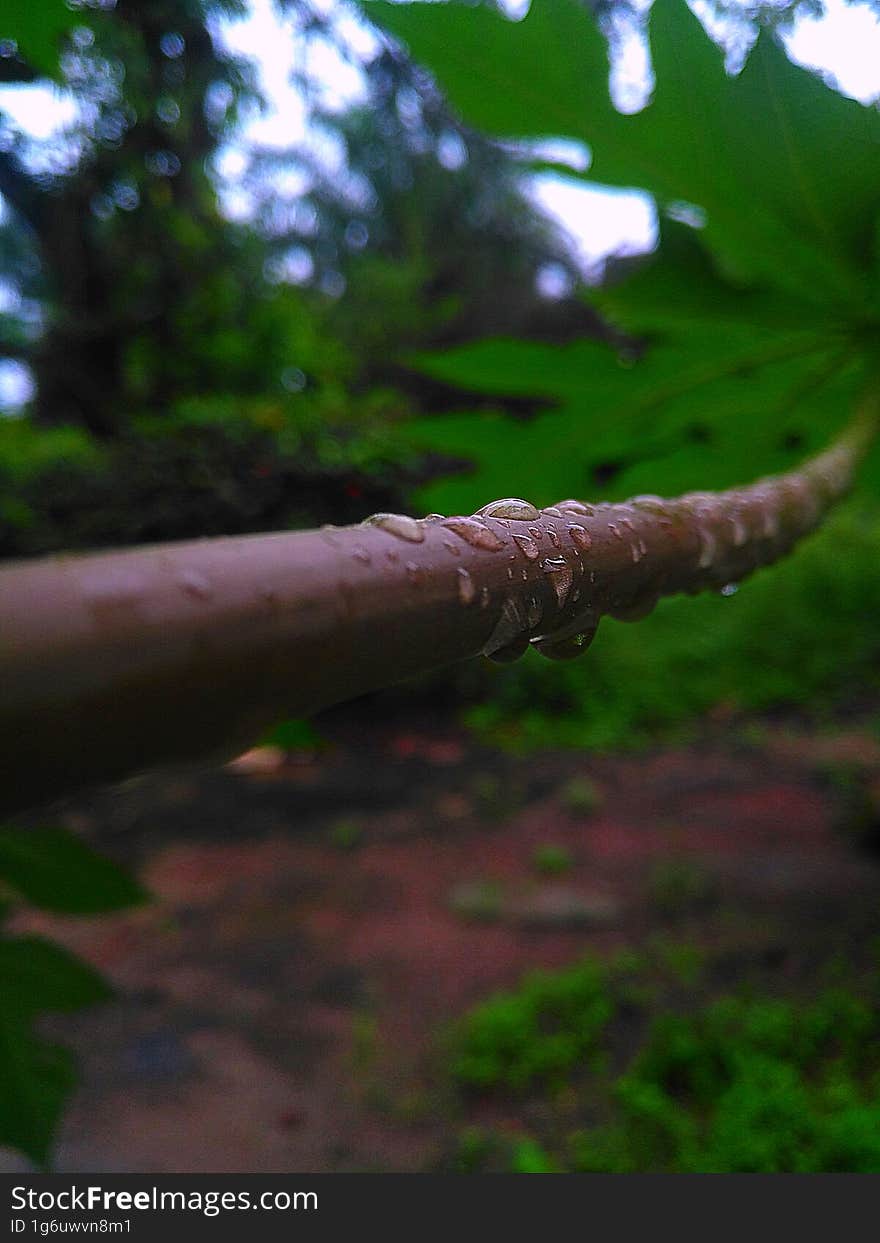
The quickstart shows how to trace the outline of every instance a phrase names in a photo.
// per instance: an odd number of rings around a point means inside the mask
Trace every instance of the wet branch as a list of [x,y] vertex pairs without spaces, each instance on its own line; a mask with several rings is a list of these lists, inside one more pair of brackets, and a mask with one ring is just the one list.
[[570,499],[540,512],[522,500],[497,501],[469,517],[378,515],[358,526],[164,545],[91,556],[58,557],[0,566],[0,810],[7,813],[151,767],[236,753],[283,715],[303,715],[405,678],[482,654],[511,661],[532,645],[547,658],[568,659],[586,650],[603,615],[631,621],[648,615],[661,595],[723,588],[784,555],[844,495],[875,431],[878,405],[873,398],[831,448],[789,473],[721,493],[691,493],[673,500],[644,495],[623,503],[590,505]]

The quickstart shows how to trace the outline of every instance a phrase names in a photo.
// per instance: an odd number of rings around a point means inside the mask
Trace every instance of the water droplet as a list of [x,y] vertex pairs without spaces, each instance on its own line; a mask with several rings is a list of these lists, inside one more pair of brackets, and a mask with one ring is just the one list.
[[488,587],[484,586],[480,590],[480,609],[486,609],[490,602],[490,593]]
[[352,554],[355,559],[363,564],[368,565],[371,563],[371,555],[364,547],[356,547]]
[[747,542],[748,536],[748,530],[743,517],[739,510],[735,509],[729,514],[729,518],[732,529],[732,536],[734,547],[741,547]]
[[560,544],[559,537],[555,528],[549,526],[548,533],[550,540],[554,547],[559,548]]
[[548,515],[554,518],[562,518],[563,514],[559,508],[555,506],[551,506],[544,509],[543,511],[544,515]]
[[483,646],[483,654],[490,656],[507,647],[520,637],[527,628],[527,622],[520,605],[513,597],[508,597],[503,602],[499,616],[493,631]]
[[666,502],[663,498],[655,494],[640,494],[629,499],[628,504],[635,507],[644,509],[650,512],[660,508],[665,508]]
[[507,571],[507,576],[510,581],[512,581],[514,577],[514,572],[512,568],[508,566]]
[[577,603],[581,596],[581,592],[579,587],[572,592],[572,603]]
[[460,546],[451,541],[444,540],[443,543],[444,547],[452,554],[456,556],[461,556],[461,550]]
[[442,521],[446,516],[438,513],[430,513],[425,516],[424,521],[431,522]]
[[553,637],[534,641],[533,645],[540,654],[549,660],[568,660],[576,658],[581,655],[588,649],[594,638],[598,627],[594,625],[570,637],[553,642]]
[[504,541],[492,530],[483,523],[471,518],[455,518],[446,520],[444,524],[446,528],[457,535],[472,547],[490,551],[496,551],[504,546]]
[[376,526],[401,539],[414,543],[420,543],[424,541],[425,535],[424,529],[421,523],[408,515],[388,513],[378,513],[365,520],[368,524]]
[[537,508],[529,502],[520,498],[505,498],[492,502],[478,511],[481,516],[494,518],[528,522],[535,521],[540,517]]
[[582,502],[574,499],[569,499],[559,503],[557,507],[558,509],[567,513],[574,513],[583,516],[592,516],[595,512],[594,506]]
[[716,540],[713,532],[706,527],[700,526],[698,529],[698,534],[700,545],[700,553],[698,563],[699,568],[704,569],[708,569],[713,565],[717,548]]
[[572,571],[565,559],[561,557],[550,557],[541,562],[541,567],[551,578],[560,608],[564,606],[572,585],[573,577]]
[[469,605],[473,603],[476,595],[476,589],[474,585],[473,580],[468,570],[463,567],[457,568],[458,588],[458,597],[461,603],[465,605]]
[[632,560],[634,564],[638,564],[640,562],[642,555],[641,550],[638,544],[631,544],[630,548]]
[[533,629],[539,625],[543,616],[543,606],[537,598],[533,596],[527,601],[526,610],[526,616],[529,629]]
[[642,620],[652,612],[658,603],[658,597],[652,594],[648,594],[623,603],[615,603],[609,611],[616,620],[626,622],[634,622]]
[[197,599],[207,600],[213,596],[213,590],[210,580],[202,573],[192,570],[184,570],[178,578],[178,584],[185,593]]
[[489,659],[496,663],[505,664],[514,662],[523,656],[530,646],[529,636],[524,634],[507,645],[487,654]]
[[720,595],[724,597],[730,597],[736,594],[739,589],[739,584],[732,582],[724,585],[720,590]]
[[622,541],[624,537],[617,524],[610,522],[607,525],[610,533],[617,539]]
[[779,533],[779,522],[777,514],[772,502],[767,498],[762,516],[762,528],[763,536],[768,539],[773,539],[777,537]]
[[539,557],[540,551],[536,543],[528,536],[517,534],[512,535],[514,541],[528,559],[533,561]]
[[413,585],[420,586],[423,584],[425,577],[425,569],[417,563],[409,560],[406,564],[406,571],[408,579]]
[[540,540],[543,539],[544,531],[539,527],[530,527],[529,530],[530,535],[536,540]]
[[573,524],[568,527],[568,532],[573,542],[577,548],[583,551],[589,550],[592,546],[592,538],[587,529],[582,526],[577,524]]
[[528,572],[524,567],[521,571],[521,577],[524,582],[528,580]]

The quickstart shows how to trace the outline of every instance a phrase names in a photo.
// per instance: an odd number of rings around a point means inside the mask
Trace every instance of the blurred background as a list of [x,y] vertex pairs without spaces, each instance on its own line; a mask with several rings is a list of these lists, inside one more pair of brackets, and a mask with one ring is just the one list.
[[[26,1016],[10,989],[0,1026],[18,1054],[0,1073],[7,1113],[1,1167],[87,1171],[556,1170],[880,1170],[880,923],[879,478],[875,462],[854,497],[792,557],[725,596],[673,599],[635,628],[607,620],[587,657],[561,666],[530,654],[514,667],[476,663],[278,728],[224,770],[151,775],[38,812],[0,830],[0,872],[9,885],[4,946],[54,946],[60,980]],[[828,437],[818,399],[786,412],[771,446],[709,399],[681,415],[675,441],[597,422],[591,360],[606,346],[633,360],[644,346],[603,313],[602,293],[647,269],[661,230],[699,226],[687,204],[663,222],[648,194],[590,183],[588,150],[573,141],[503,142],[464,126],[430,75],[343,0],[97,0],[65,6],[32,2],[0,17],[0,558],[358,521],[377,510],[469,512],[499,494],[604,499],[738,483],[796,460]],[[789,55],[866,105],[880,98],[880,23],[873,5],[695,5],[737,70],[761,21],[777,25]],[[600,8],[611,51],[611,91],[620,110],[638,112],[652,91],[642,5]],[[533,451],[546,418],[589,436],[582,455]]]

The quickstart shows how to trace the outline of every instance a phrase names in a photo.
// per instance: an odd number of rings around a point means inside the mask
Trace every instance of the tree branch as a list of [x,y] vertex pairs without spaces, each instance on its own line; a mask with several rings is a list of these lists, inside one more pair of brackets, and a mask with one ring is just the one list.
[[514,659],[532,644],[548,658],[565,659],[585,651],[603,614],[630,621],[647,615],[662,595],[722,588],[786,554],[845,492],[877,426],[877,400],[873,397],[833,446],[792,472],[722,493],[694,493],[670,500],[647,496],[612,505],[565,501],[539,512],[523,501],[495,502],[471,517],[416,519],[380,514],[358,526],[164,545],[92,556],[58,557],[0,567],[0,757],[0,810],[10,812],[150,767],[236,753],[283,714],[303,715],[408,677],[484,653],[498,660]]

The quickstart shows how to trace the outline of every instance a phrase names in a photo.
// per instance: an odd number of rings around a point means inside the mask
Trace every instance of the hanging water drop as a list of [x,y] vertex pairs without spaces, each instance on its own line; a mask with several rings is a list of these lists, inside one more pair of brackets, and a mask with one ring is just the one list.
[[530,642],[526,633],[508,644],[487,654],[489,659],[496,663],[503,664],[512,663],[521,658],[529,648]]
[[573,582],[573,572],[563,557],[551,557],[545,559],[541,564],[542,570],[551,578],[560,608],[564,606]]
[[369,565],[371,562],[371,555],[366,549],[361,546],[359,546],[354,549],[353,554],[354,559],[365,565]]
[[588,649],[594,638],[598,627],[598,623],[572,636],[554,642],[552,637],[533,641],[533,645],[538,652],[547,659],[560,661],[574,659],[581,655]]
[[496,625],[483,647],[483,654],[490,656],[506,648],[521,636],[528,626],[519,604],[513,597],[509,597],[504,600]]
[[720,595],[724,597],[730,597],[736,594],[739,589],[739,583],[732,582],[724,585],[720,590]]

